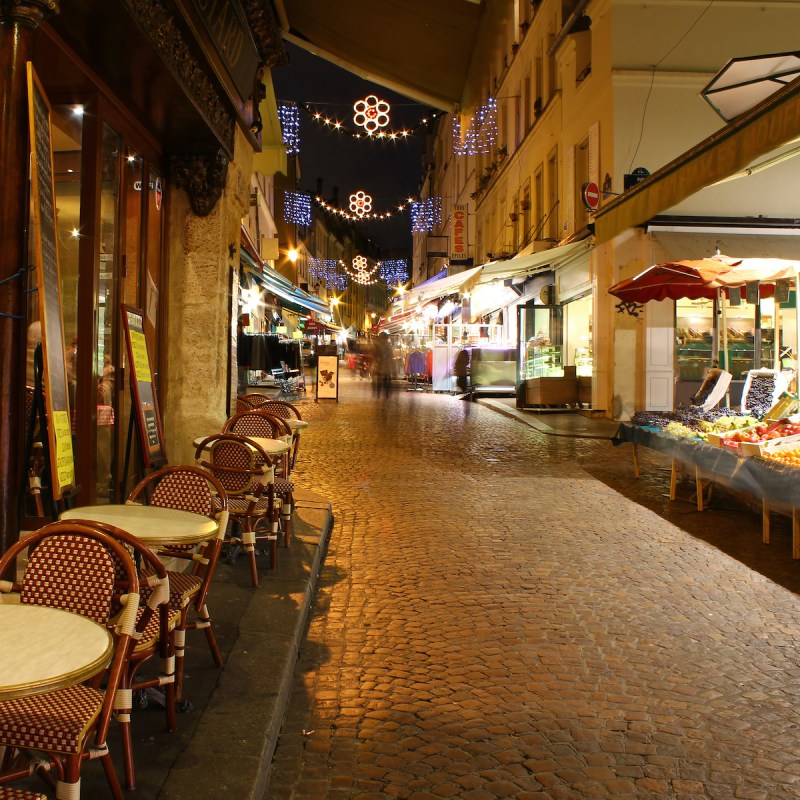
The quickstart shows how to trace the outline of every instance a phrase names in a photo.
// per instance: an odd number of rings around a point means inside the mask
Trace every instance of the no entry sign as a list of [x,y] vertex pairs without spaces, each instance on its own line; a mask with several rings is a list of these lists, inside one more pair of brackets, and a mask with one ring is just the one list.
[[595,182],[588,182],[583,185],[582,192],[583,201],[587,209],[594,210],[599,206],[600,198],[600,190],[598,184]]

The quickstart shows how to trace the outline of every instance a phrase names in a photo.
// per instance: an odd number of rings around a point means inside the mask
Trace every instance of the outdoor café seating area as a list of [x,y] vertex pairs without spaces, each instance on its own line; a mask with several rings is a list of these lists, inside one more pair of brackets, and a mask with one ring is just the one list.
[[[155,738],[176,735],[183,714],[197,696],[192,674],[185,669],[187,651],[202,651],[206,669],[226,669],[215,610],[215,575],[221,563],[244,575],[252,592],[267,583],[293,539],[294,486],[293,471],[300,455],[300,438],[307,425],[297,405],[256,394],[238,397],[236,411],[217,432],[203,432],[194,440],[195,464],[167,464],[146,471],[122,503],[62,508],[58,519],[25,534],[0,557],[0,721],[0,798],[78,800],[87,771],[96,771],[86,797],[109,796],[120,799],[137,786],[137,767],[147,759],[135,730],[144,706],[156,706],[161,723]],[[98,775],[108,789],[99,795],[96,790]]]

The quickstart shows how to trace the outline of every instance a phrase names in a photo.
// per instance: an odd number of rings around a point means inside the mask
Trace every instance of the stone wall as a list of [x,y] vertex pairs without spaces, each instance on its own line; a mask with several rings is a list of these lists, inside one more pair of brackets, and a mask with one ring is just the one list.
[[228,389],[231,331],[235,324],[231,317],[231,292],[232,272],[238,272],[241,221],[249,206],[249,184],[253,153],[243,134],[237,129],[234,150],[234,161],[229,164],[225,191],[208,216],[199,217],[192,213],[186,192],[174,190],[170,211],[167,287],[167,313],[166,332],[162,332],[162,348],[166,367],[162,392],[164,431],[169,464],[194,464],[193,438],[219,432],[228,414]]

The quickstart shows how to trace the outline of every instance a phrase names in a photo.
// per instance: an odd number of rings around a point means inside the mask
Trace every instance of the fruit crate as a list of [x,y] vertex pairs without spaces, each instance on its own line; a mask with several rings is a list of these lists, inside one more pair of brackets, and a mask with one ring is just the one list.
[[800,448],[800,434],[783,437],[756,444],[752,443],[741,443],[747,446],[750,451],[747,455],[762,455]]
[[[767,409],[775,405],[787,389],[793,375],[792,371],[787,371],[783,372],[772,369],[754,369],[748,371],[742,392],[741,407],[742,412],[748,412],[750,408],[747,404],[754,384],[760,379],[769,378],[773,378],[774,382],[770,400]],[[755,415],[760,417],[765,409]]]

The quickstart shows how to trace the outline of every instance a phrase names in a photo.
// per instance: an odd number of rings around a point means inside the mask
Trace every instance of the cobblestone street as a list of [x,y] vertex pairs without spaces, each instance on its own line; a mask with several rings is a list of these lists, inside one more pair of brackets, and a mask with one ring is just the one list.
[[398,387],[389,399],[375,399],[368,383],[343,377],[339,403],[303,401],[302,414],[313,422],[301,445],[295,481],[332,501],[336,521],[264,800],[427,798],[646,798],[775,800],[800,797],[798,563],[792,561],[788,521],[774,520],[771,546],[761,544],[760,516],[718,492],[709,511],[698,513],[689,501],[668,502],[668,461],[652,451],[640,450],[642,478],[634,479],[629,445],[613,449],[609,441],[549,436],[481,405]]

